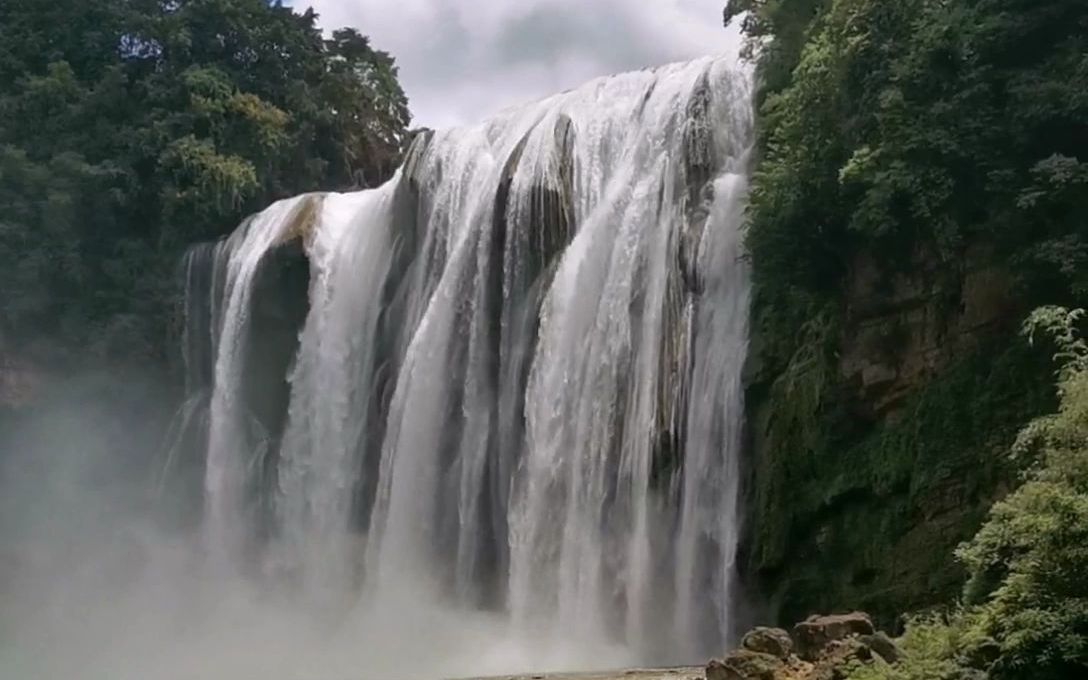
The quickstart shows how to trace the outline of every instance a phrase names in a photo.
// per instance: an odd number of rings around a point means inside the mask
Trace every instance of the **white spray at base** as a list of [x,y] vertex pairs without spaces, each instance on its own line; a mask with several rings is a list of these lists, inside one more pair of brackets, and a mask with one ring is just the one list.
[[[199,536],[152,552],[142,576],[110,601],[129,633],[97,646],[106,678],[434,678],[502,673],[701,662],[723,648],[732,631],[743,399],[741,372],[747,354],[750,283],[740,237],[752,134],[750,81],[731,59],[708,58],[599,80],[474,126],[420,135],[393,180],[380,188],[349,194],[312,194],[280,202],[250,219],[222,244],[193,250],[187,262],[187,348],[191,394],[168,461],[170,470],[196,469],[203,478]],[[292,328],[289,361],[266,360],[291,322],[275,277],[286,256],[308,268],[307,304]],[[143,636],[172,642],[151,656]],[[193,416],[203,402],[210,405],[207,418]],[[186,436],[189,422],[205,428]]]

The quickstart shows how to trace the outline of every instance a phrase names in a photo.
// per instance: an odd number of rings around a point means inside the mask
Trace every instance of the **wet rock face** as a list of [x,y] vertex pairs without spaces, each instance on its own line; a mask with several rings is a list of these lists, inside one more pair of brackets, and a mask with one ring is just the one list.
[[1047,371],[1015,334],[1024,313],[1010,272],[982,246],[973,246],[952,263],[926,251],[904,252],[902,266],[891,270],[870,253],[856,253],[837,299],[836,320],[812,336],[823,342],[814,359],[802,357],[789,372],[759,361],[772,339],[754,334],[746,400],[750,436],[750,531],[744,568],[759,585],[777,624],[798,620],[810,612],[841,606],[868,610],[881,625],[892,626],[898,612],[922,609],[957,596],[964,578],[962,567],[950,557],[958,544],[971,537],[1014,474],[999,451],[1010,445],[1022,423],[1050,410]]
[[246,368],[246,398],[254,415],[273,437],[277,437],[284,427],[289,387],[287,382],[288,368],[297,350],[299,332],[308,312],[309,264],[300,240],[296,239],[273,250],[260,267],[254,294],[253,316],[251,322],[252,343],[249,352],[249,364]]
[[847,317],[838,370],[843,380],[857,394],[852,407],[859,417],[870,419],[894,418],[908,397],[958,358],[978,347],[983,340],[1006,328],[1021,317],[1012,289],[1013,277],[990,262],[987,251],[977,248],[965,253],[961,271],[953,271],[934,254],[922,251],[911,254],[908,271],[890,274],[881,268],[873,256],[862,252],[854,260],[844,301]]
[[258,463],[261,467],[262,488],[250,490],[256,498],[268,499],[276,478],[275,462],[286,423],[290,390],[289,379],[291,363],[298,350],[299,334],[309,310],[308,296],[310,269],[301,237],[297,237],[271,251],[261,263],[254,292],[249,346],[244,374],[244,398],[254,423],[260,429],[255,435],[267,442],[266,452]]

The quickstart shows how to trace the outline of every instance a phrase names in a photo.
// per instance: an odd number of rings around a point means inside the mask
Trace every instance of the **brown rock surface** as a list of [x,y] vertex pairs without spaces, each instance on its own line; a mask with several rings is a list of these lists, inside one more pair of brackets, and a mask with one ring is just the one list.
[[[844,680],[858,664],[882,663],[879,658],[890,664],[899,657],[894,641],[882,633],[875,631],[869,615],[859,612],[826,616],[812,616],[795,626],[792,641],[784,630],[773,628],[755,628],[743,637],[741,649],[719,660],[713,660],[706,666],[706,680]],[[795,644],[800,656],[791,653]]]
[[775,656],[745,649],[741,649],[730,654],[720,660],[712,660],[706,667],[706,680],[777,680],[781,677],[780,672],[786,664],[783,660]]
[[871,635],[876,632],[869,615],[859,612],[846,614],[825,616],[811,616],[805,621],[796,625],[793,630],[793,636],[796,641],[799,655],[805,660],[814,661],[818,659],[830,643],[843,640],[853,636]]
[[788,659],[793,651],[793,643],[789,635],[785,630],[778,628],[756,627],[745,635],[741,643],[744,649],[771,655],[783,659]]

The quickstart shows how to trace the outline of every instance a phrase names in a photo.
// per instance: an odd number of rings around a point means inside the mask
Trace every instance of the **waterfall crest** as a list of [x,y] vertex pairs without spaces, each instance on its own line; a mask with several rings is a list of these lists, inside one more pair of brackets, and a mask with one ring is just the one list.
[[[175,442],[187,442],[203,472],[203,536],[214,563],[232,573],[283,584],[301,604],[319,610],[442,604],[456,610],[497,612],[510,635],[532,640],[542,650],[566,645],[623,649],[630,663],[692,662],[721,649],[732,632],[730,604],[739,521],[737,508],[743,404],[741,370],[747,354],[749,277],[740,238],[752,128],[750,78],[731,59],[706,59],[606,78],[469,127],[420,134],[393,180],[377,189],[347,194],[312,194],[280,202],[248,220],[227,241],[194,249],[187,260],[186,340],[190,395]],[[201,427],[199,437],[182,432],[190,421]],[[207,419],[192,416],[200,403],[209,409]],[[181,467],[181,454],[170,455],[170,469]]]

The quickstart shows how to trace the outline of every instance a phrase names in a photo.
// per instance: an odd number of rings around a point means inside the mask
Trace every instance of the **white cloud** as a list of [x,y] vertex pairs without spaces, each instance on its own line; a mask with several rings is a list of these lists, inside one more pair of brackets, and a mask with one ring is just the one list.
[[476,121],[506,106],[533,99],[576,86],[594,77],[712,54],[735,51],[739,40],[736,33],[721,27],[723,0],[294,0],[296,7],[313,6],[326,29],[352,25],[371,37],[374,47],[388,51],[397,59],[416,125],[442,127]]

